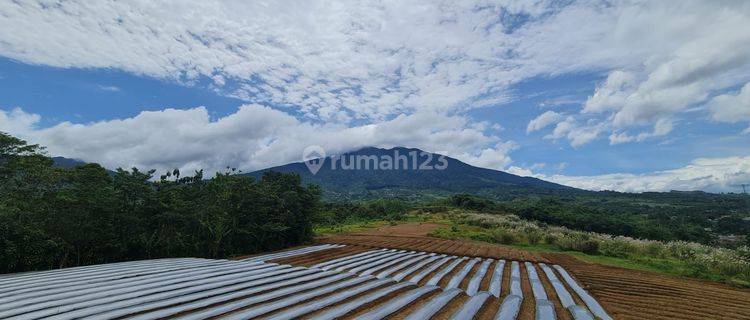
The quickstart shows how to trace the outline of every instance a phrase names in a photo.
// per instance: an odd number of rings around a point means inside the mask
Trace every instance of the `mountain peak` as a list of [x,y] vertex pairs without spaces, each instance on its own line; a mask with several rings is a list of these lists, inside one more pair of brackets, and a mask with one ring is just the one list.
[[428,152],[417,148],[397,147],[387,148],[365,147],[358,150],[328,157],[314,162],[298,162],[247,173],[258,178],[266,171],[290,172],[299,174],[304,183],[318,184],[323,188],[324,196],[329,199],[367,199],[395,197],[417,199],[429,198],[457,193],[468,193],[479,194],[499,199],[513,198],[518,195],[531,193],[542,194],[584,191],[530,177],[522,177],[501,171],[472,166],[457,159],[440,154]]

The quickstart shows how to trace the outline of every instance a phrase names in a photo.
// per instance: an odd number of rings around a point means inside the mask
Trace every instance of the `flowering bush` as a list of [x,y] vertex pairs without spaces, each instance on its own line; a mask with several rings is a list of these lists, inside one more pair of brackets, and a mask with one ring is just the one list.
[[712,277],[716,276],[735,277],[750,283],[750,247],[746,246],[735,249],[715,247],[692,242],[680,241],[671,241],[667,242],[580,231],[557,226],[551,226],[521,219],[514,215],[496,215],[473,213],[461,215],[461,223],[490,230],[489,237],[490,241],[503,244],[513,244],[519,242],[524,236],[528,243],[533,245],[539,243],[542,238],[546,244],[555,246],[561,249],[621,258],[640,257],[676,259],[683,262],[690,270],[691,275],[702,277]]

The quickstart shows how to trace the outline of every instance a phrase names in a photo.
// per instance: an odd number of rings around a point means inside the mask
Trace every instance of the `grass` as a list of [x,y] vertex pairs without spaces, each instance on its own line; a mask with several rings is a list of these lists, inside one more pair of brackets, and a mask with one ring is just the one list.
[[642,255],[629,255],[625,257],[613,257],[600,254],[589,254],[579,251],[565,250],[554,244],[544,243],[544,239],[537,244],[531,244],[520,238],[516,238],[513,243],[502,243],[502,239],[493,234],[493,230],[476,226],[458,223],[454,221],[450,227],[440,228],[431,232],[430,236],[449,239],[456,239],[471,240],[492,243],[498,245],[521,249],[532,252],[553,253],[560,253],[573,256],[587,262],[636,270],[653,272],[683,277],[701,278],[724,283],[740,287],[750,287],[750,282],[736,277],[730,277],[708,272],[698,272],[686,262],[675,258],[661,257],[653,257]]
[[350,221],[335,225],[322,225],[316,226],[313,230],[316,236],[321,236],[334,234],[349,233],[358,232],[373,228],[389,225],[392,223],[385,220],[371,220],[369,221]]

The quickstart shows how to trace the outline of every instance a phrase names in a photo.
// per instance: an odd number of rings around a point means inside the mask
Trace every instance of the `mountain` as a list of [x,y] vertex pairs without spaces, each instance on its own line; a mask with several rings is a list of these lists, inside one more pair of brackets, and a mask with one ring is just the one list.
[[585,191],[530,177],[523,177],[500,171],[472,166],[453,158],[416,149],[399,147],[388,149],[370,147],[335,157],[325,157],[319,170],[314,175],[304,162],[293,163],[252,172],[246,174],[258,178],[266,171],[291,172],[299,174],[303,182],[320,185],[323,189],[325,198],[331,200],[368,199],[383,198],[426,199],[464,192],[476,194],[498,199],[511,199],[521,195],[536,194],[558,194]]
[[79,165],[83,165],[87,163],[79,160],[62,157],[56,156],[57,157],[52,157],[54,167],[68,169],[73,168]]

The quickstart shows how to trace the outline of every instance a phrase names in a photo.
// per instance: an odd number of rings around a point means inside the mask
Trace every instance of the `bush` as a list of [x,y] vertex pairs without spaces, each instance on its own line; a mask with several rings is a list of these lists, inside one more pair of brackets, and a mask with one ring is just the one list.
[[603,255],[607,256],[625,258],[630,254],[636,252],[635,247],[628,242],[621,239],[615,238],[601,241],[599,245],[599,252]]
[[599,248],[600,242],[595,240],[585,240],[580,243],[580,246],[578,250],[579,251],[589,254],[598,254],[599,252]]
[[644,252],[648,255],[650,255],[656,257],[662,257],[664,253],[664,246],[663,244],[659,242],[654,241],[648,243],[644,245]]
[[538,244],[540,241],[542,237],[542,236],[539,232],[535,231],[529,231],[531,232],[527,233],[527,240],[529,244],[534,245]]
[[544,238],[546,244],[553,245],[557,243],[557,237],[555,234],[547,233]]
[[558,240],[558,245],[561,249],[566,250],[577,251],[589,254],[598,254],[599,246],[599,241],[596,240],[586,239],[580,236],[573,235],[569,236],[566,236]]
[[513,233],[506,230],[500,229],[496,229],[492,232],[491,237],[492,241],[496,243],[505,244],[514,244],[518,242],[518,238],[516,234]]

